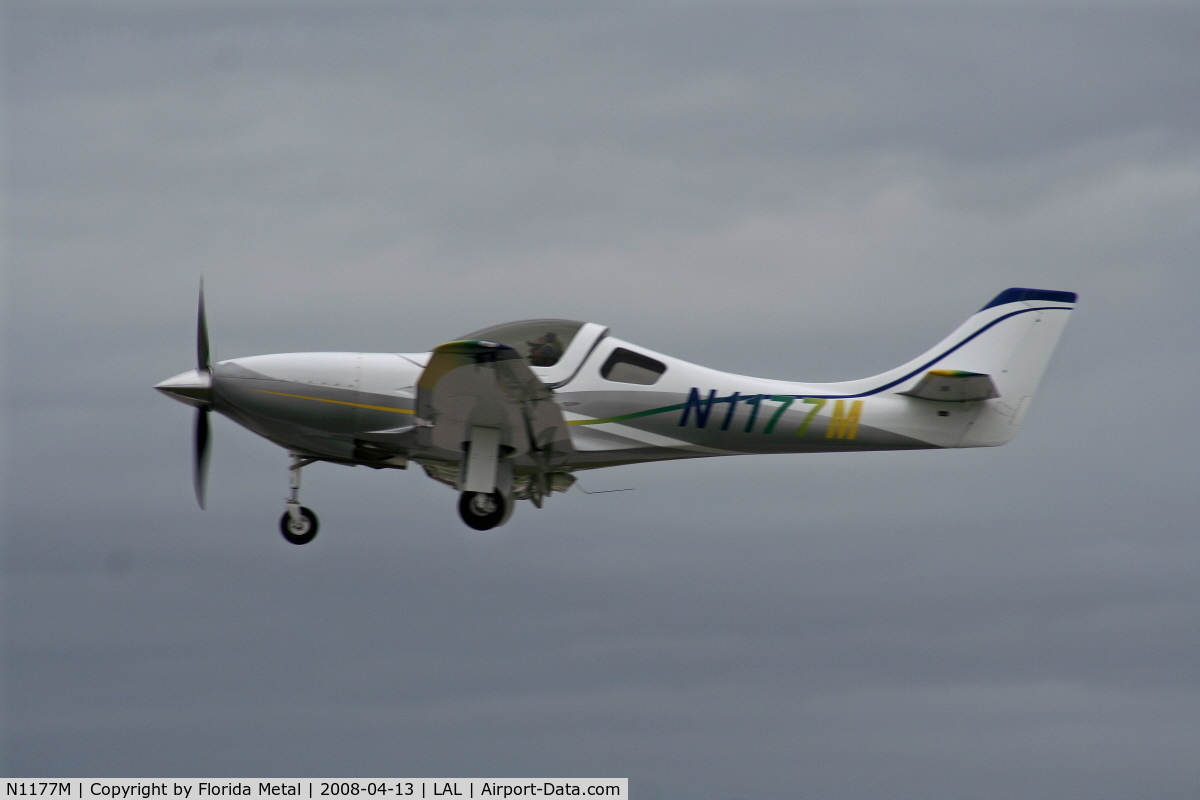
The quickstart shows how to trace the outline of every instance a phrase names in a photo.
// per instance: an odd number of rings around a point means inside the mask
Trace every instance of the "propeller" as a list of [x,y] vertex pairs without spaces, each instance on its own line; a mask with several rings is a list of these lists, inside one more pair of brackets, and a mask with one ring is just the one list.
[[197,323],[197,367],[199,371],[211,373],[210,351],[205,308],[203,279],[201,279],[199,289]]
[[197,318],[197,364],[196,369],[185,372],[156,384],[155,388],[173,399],[196,408],[193,439],[193,481],[196,498],[200,507],[204,509],[210,446],[210,430],[209,415],[213,409],[215,398],[215,389],[205,309],[203,279],[200,281]]
[[[201,509],[205,508],[207,476],[211,443],[209,417],[211,410],[211,403],[197,406],[194,429],[193,480],[196,499]],[[209,342],[205,309],[203,279],[201,279],[198,302],[197,325],[197,372],[206,379],[211,387],[212,373]]]

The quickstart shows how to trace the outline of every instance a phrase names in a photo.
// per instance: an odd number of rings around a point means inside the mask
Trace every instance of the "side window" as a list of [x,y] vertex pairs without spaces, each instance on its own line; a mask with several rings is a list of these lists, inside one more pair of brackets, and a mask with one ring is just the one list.
[[633,384],[650,385],[656,383],[667,368],[664,364],[656,360],[624,348],[616,348],[604,363],[600,370],[601,377],[611,381]]

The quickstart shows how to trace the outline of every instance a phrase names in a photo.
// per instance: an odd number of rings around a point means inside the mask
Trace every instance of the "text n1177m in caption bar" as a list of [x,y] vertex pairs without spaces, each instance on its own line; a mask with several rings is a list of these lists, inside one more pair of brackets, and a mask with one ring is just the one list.
[[628,778],[430,778],[328,779],[75,779],[5,779],[5,797],[71,798],[75,800],[153,800],[157,798],[176,800],[211,800],[215,798],[289,798],[316,799],[379,798],[463,800],[485,799],[578,797],[628,800]]

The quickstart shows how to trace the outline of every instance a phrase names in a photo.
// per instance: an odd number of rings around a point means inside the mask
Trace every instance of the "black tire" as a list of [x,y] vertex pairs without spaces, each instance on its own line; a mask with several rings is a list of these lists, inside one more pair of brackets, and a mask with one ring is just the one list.
[[497,492],[490,493],[476,492],[463,492],[460,496],[458,507],[460,517],[465,524],[476,530],[488,530],[500,525],[506,518],[508,509],[506,497]]
[[300,519],[294,523],[290,513],[285,512],[280,521],[280,529],[283,536],[290,544],[301,545],[311,542],[318,533],[319,523],[315,514],[306,507],[299,508]]

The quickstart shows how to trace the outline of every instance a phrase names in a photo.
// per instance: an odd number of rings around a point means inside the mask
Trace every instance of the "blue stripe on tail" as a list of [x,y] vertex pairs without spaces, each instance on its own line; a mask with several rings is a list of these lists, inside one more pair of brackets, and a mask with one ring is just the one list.
[[1009,288],[1000,293],[989,303],[983,307],[981,311],[993,307],[1016,302],[1040,300],[1046,301],[1068,303],[1075,303],[1078,295],[1073,292],[1031,289],[1027,288]]

